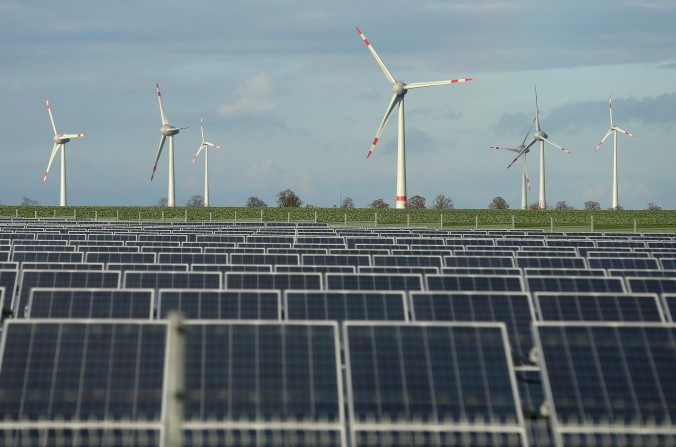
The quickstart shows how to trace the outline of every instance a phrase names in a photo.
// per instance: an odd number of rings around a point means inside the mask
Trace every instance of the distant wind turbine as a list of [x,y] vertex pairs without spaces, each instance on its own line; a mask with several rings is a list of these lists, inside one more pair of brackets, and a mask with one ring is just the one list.
[[531,146],[537,142],[540,142],[540,160],[539,173],[540,177],[539,182],[539,201],[538,205],[540,209],[545,209],[546,205],[545,194],[544,142],[545,142],[571,155],[571,152],[565,148],[555,143],[548,139],[550,137],[540,128],[539,111],[537,89],[535,86],[535,96],[536,112],[535,117],[536,131],[533,136],[533,140],[521,150],[514,160],[508,165],[507,169],[509,169],[521,156],[526,154]]
[[467,82],[473,79],[469,77],[457,79],[427,82],[419,82],[407,84],[396,80],[381,59],[376,51],[361,30],[357,27],[357,31],[384,73],[387,79],[392,84],[393,95],[388,106],[366,157],[370,158],[391,115],[395,107],[398,105],[398,135],[397,158],[396,207],[400,209],[405,208],[407,199],[406,192],[405,138],[404,97],[409,90],[419,88]]
[[[530,179],[528,175],[527,168],[527,154],[530,150],[529,149],[524,152],[523,157],[523,171],[522,175],[521,196],[521,209],[526,210],[528,206],[528,201],[527,194],[530,189]],[[498,146],[490,146],[491,149],[501,150],[505,150],[510,151],[515,153],[519,153],[525,149],[525,144],[528,137],[532,129],[532,123],[528,130],[522,142],[518,147],[514,148],[510,148]]]
[[196,153],[192,160],[194,164],[201,151],[204,150],[205,158],[204,188],[204,206],[207,207],[209,206],[209,195],[208,172],[208,156],[209,148],[221,149],[221,147],[205,139],[204,134],[203,118],[200,118],[201,142]]
[[596,147],[595,152],[599,150],[601,146],[608,137],[613,133],[613,163],[612,186],[612,209],[618,209],[619,206],[618,199],[617,152],[617,133],[619,132],[631,137],[635,137],[635,135],[628,131],[622,129],[615,125],[613,121],[612,102],[612,96],[610,96],[609,103],[609,107],[610,127]]
[[58,150],[61,149],[61,167],[60,190],[60,206],[64,207],[67,206],[66,181],[66,157],[65,152],[66,145],[71,139],[84,137],[85,133],[67,134],[58,134],[53,117],[50,103],[48,98],[46,96],[45,101],[54,134],[53,139],[53,145],[47,168],[44,174],[43,181],[44,183],[47,179],[50,168]]
[[168,183],[167,204],[170,208],[175,206],[174,166],[174,144],[173,137],[181,130],[187,129],[187,127],[176,128],[169,123],[163,107],[162,99],[159,86],[156,82],[156,91],[158,99],[161,117],[162,126],[160,130],[161,134],[161,138],[157,155],[150,180],[152,181],[154,177],[158,162],[162,152],[164,144],[167,138],[169,139]]

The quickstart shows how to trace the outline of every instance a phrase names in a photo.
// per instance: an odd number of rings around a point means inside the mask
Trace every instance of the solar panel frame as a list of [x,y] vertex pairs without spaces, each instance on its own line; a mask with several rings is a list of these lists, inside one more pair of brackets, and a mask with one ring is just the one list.
[[[186,319],[213,320],[258,320],[281,321],[284,309],[280,290],[267,290],[261,289],[257,290],[245,289],[160,289],[158,293],[157,308],[157,318],[162,319],[168,317],[164,315],[163,305],[170,295],[180,294],[177,299],[183,300],[185,294],[199,294],[198,299],[202,299],[205,294],[216,294],[220,295],[235,294],[239,295],[237,299],[242,300],[244,295],[254,295],[258,294],[275,295],[277,305],[276,312],[276,320],[265,316],[259,316],[254,318],[226,317],[220,316],[208,317],[200,315],[196,316],[183,308],[179,311],[184,314]],[[225,296],[218,296],[218,312],[222,311],[221,304],[221,300]],[[202,312],[201,303],[198,312]],[[259,309],[261,304],[259,295],[259,305]],[[241,310],[241,301],[238,308]]]
[[[132,320],[153,319],[155,306],[155,290],[151,289],[135,289],[131,290],[127,289],[101,288],[49,288],[35,287],[31,289],[26,318],[35,319],[60,319],[64,320],[77,319],[84,319],[89,320],[110,318],[111,319],[127,319]],[[148,316],[131,316],[127,317],[113,316],[106,317],[98,316],[87,316],[79,317],[70,315],[66,316],[57,316],[34,314],[35,310],[33,304],[37,299],[43,299],[35,295],[42,293],[50,293],[48,292],[70,294],[70,300],[75,299],[75,295],[79,293],[104,294],[148,294]],[[99,299],[92,296],[92,300]],[[111,307],[115,304],[111,303]]]
[[[593,323],[606,321],[609,322],[615,321],[620,322],[650,322],[652,321],[663,322],[667,321],[665,314],[660,302],[658,295],[651,293],[617,293],[595,292],[534,292],[532,300],[538,316],[538,321],[548,321],[552,322],[569,321],[585,321]],[[585,319],[581,313],[584,310],[577,306],[579,318],[575,319],[569,314],[564,318],[554,318],[548,313],[543,312],[543,301],[550,299],[555,301],[560,298],[559,307],[561,304],[568,305],[579,304],[579,302],[588,299],[590,302],[596,298],[612,300],[615,299],[617,305],[619,305],[618,301],[625,300],[641,300],[652,301],[655,305],[655,309],[659,318],[658,320],[642,319],[614,319],[610,318],[596,319]],[[603,312],[603,308],[597,307],[600,316]],[[622,312],[622,309],[616,308],[617,312]],[[560,306],[558,311],[561,312]]]

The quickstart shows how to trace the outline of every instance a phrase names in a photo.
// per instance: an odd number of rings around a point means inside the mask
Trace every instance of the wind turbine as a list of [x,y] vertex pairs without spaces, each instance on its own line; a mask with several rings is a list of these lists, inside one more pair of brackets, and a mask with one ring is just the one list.
[[613,165],[612,188],[612,209],[618,209],[619,205],[618,200],[618,190],[617,167],[617,133],[620,132],[631,137],[635,137],[635,135],[628,131],[622,129],[616,126],[613,121],[612,104],[612,96],[610,96],[609,103],[609,107],[610,127],[596,147],[595,152],[599,150],[601,146],[608,137],[613,133]]
[[157,155],[150,180],[153,180],[159,159],[163,149],[164,144],[167,138],[169,139],[169,154],[168,185],[167,204],[170,208],[175,206],[174,166],[174,144],[173,137],[181,130],[187,129],[187,127],[176,128],[169,123],[163,107],[162,99],[159,86],[156,82],[156,91],[158,99],[161,117],[162,126],[160,130],[161,134],[161,138]]
[[[527,171],[527,154],[530,150],[529,149],[524,152],[523,157],[523,172],[522,176],[521,197],[521,209],[526,210],[528,206],[527,195],[528,190],[530,190],[530,180]],[[528,130],[521,144],[516,148],[511,148],[496,146],[490,146],[491,149],[512,151],[510,152],[519,153],[526,148],[525,144],[528,137],[532,129],[532,122],[531,126]]]
[[204,206],[207,207],[209,206],[209,197],[208,174],[208,149],[211,148],[221,149],[221,147],[205,139],[204,134],[203,119],[201,116],[200,121],[201,137],[202,139],[197,151],[192,160],[194,164],[201,151],[204,150],[205,158],[204,190]]
[[540,142],[540,158],[539,173],[540,177],[539,182],[539,201],[538,205],[540,209],[545,209],[546,205],[545,194],[545,180],[544,157],[544,144],[545,142],[571,155],[571,152],[565,148],[549,140],[548,134],[543,131],[540,126],[537,89],[535,86],[535,95],[536,111],[535,118],[536,130],[530,143],[523,148],[512,162],[508,165],[507,169],[509,169],[521,156],[526,154],[531,146],[537,142]]
[[397,160],[396,208],[403,209],[406,205],[406,177],[405,154],[405,138],[404,97],[410,89],[422,88],[441,85],[461,83],[471,81],[471,77],[447,80],[427,82],[419,82],[407,84],[403,82],[396,80],[381,59],[376,51],[358,26],[357,31],[384,73],[388,81],[391,83],[393,94],[385,113],[367,154],[367,158],[370,158],[391,115],[397,105],[399,106],[398,111],[398,131]]
[[67,134],[58,134],[53,117],[49,99],[45,96],[45,102],[50,119],[54,134],[53,139],[53,145],[47,168],[44,174],[43,182],[46,182],[49,172],[49,170],[58,150],[61,149],[61,166],[60,189],[60,206],[64,207],[67,206],[66,181],[66,166],[65,149],[66,145],[71,139],[84,137],[85,133]]

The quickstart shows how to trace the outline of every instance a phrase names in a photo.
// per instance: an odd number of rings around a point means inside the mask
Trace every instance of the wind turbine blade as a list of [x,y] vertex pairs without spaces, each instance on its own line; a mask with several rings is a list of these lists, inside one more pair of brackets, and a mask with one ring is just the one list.
[[205,141],[204,134],[203,118],[201,116],[200,118],[200,125],[201,135],[202,141]]
[[196,160],[203,149],[206,150],[206,146],[204,142],[198,146],[198,149],[192,160],[192,163],[195,163]]
[[598,144],[595,150],[595,152],[597,152],[605,141],[612,133],[614,131],[613,128],[610,128],[603,137]]
[[48,97],[45,97],[45,102],[48,112],[51,123],[53,129],[54,135],[57,135],[58,134],[53,117],[52,113],[51,108]]
[[160,88],[158,83],[156,83],[156,92],[157,94],[160,111],[162,124],[164,125],[168,124],[168,120],[165,113],[163,106]]
[[510,148],[497,146],[490,146],[491,149],[500,150],[505,150],[517,153],[519,152],[519,150],[514,148]]
[[527,187],[530,192],[531,186],[531,184],[530,179],[528,175],[527,164],[527,157],[528,156],[524,155],[524,173],[527,186]]
[[535,119],[534,117],[533,120],[532,120],[528,130],[522,142],[521,146],[525,146],[525,143],[532,130],[532,127],[534,123]]
[[162,135],[159,146],[159,148],[156,159],[154,164],[153,169],[150,180],[152,181],[154,177],[155,172],[157,168],[157,166],[163,147],[166,140],[166,136]]
[[58,150],[61,146],[60,144],[54,143],[50,156],[49,160],[48,165],[44,174],[43,179],[44,183],[47,179],[51,165],[55,157]]
[[536,127],[536,131],[540,131],[541,130],[540,126],[539,117],[539,108],[538,101],[537,86],[535,86],[535,94],[536,112],[535,119]]
[[220,146],[213,143],[209,141],[204,141],[203,145],[204,144],[210,147],[212,147],[218,149],[223,149]]
[[373,47],[370,42],[363,33],[359,27],[355,27],[358,33],[372,54],[378,64],[381,68],[388,80],[392,84],[396,82],[396,80],[390,72],[376,51]]
[[635,135],[628,131],[622,129],[616,126],[614,126],[614,129],[620,132],[621,132],[626,135],[631,137],[635,137]]
[[79,133],[75,134],[64,134],[61,136],[65,138],[74,139],[81,138],[85,136],[85,133]]
[[550,140],[546,139],[543,140],[545,141],[551,145],[569,154],[573,154],[570,151],[563,147],[555,143]]
[[610,126],[613,127],[613,121],[612,102],[612,95],[610,95],[609,100],[609,112],[610,122]]
[[447,80],[438,81],[422,82],[418,82],[414,83],[406,84],[406,89],[412,89],[429,87],[434,86],[455,84],[468,82],[472,80],[471,76],[466,78],[462,78]]
[[396,105],[399,103],[400,99],[396,94],[394,94],[387,108],[384,116],[382,120],[374,138],[367,154],[367,158],[370,158],[378,143],[381,135]]
[[520,157],[526,153],[526,148],[523,149],[523,150],[518,153],[518,154],[507,167],[508,170]]

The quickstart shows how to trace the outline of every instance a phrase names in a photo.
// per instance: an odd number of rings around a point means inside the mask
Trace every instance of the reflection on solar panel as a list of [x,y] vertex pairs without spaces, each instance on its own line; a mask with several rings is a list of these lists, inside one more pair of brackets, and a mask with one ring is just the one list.
[[220,289],[222,285],[222,275],[218,272],[172,272],[150,271],[128,271],[124,273],[124,288],[147,288],[158,289],[167,288],[190,289]]
[[249,273],[229,272],[225,274],[225,287],[228,289],[259,289],[284,290],[290,289],[309,290],[322,290],[322,273]]
[[506,324],[512,350],[512,359],[515,364],[524,364],[529,363],[528,357],[533,345],[531,334],[531,323],[535,318],[528,294],[522,293],[503,293],[441,292],[410,292],[412,318],[416,321],[463,321],[486,322],[502,322]]
[[492,257],[488,256],[482,257],[470,257],[446,256],[444,258],[444,262],[447,267],[504,267],[511,268],[515,267],[514,262],[514,258],[510,257]]
[[331,255],[302,255],[301,260],[301,264],[314,265],[343,265],[352,266],[371,265],[370,257],[367,255],[341,255],[333,254]]
[[229,446],[272,446],[325,447],[341,447],[345,445],[343,432],[338,430],[308,429],[260,429],[253,428],[249,429],[236,429],[228,430],[220,429],[198,430],[188,430],[184,432],[184,447]]
[[83,288],[119,288],[120,284],[120,272],[98,271],[60,270],[22,270],[20,276],[18,292],[12,303],[12,308],[16,316],[23,317],[29,301],[31,289],[34,287]]
[[526,278],[529,289],[532,293],[539,292],[615,292],[622,293],[625,291],[624,284],[621,278],[607,277],[578,277],[530,276]]
[[653,294],[623,294],[601,293],[535,293],[535,304],[542,321],[647,321],[662,321],[661,309],[657,297]]
[[199,426],[199,421],[218,421],[221,427],[225,424],[231,429],[250,429],[266,424],[281,429],[299,430],[328,429],[342,432],[344,421],[341,383],[339,372],[339,350],[336,323],[297,324],[293,323],[201,323],[191,322],[186,325],[186,350],[187,356],[185,418],[189,425]]
[[495,292],[506,291],[519,292],[525,290],[523,284],[521,276],[495,275],[427,275],[425,279],[427,283],[427,289],[431,291],[478,291]]
[[400,266],[415,267],[426,266],[441,267],[442,263],[441,256],[373,256],[374,266]]
[[560,446],[564,435],[594,434],[600,442],[583,445],[623,445],[607,443],[604,434],[618,435],[631,434],[644,443],[634,445],[669,445],[645,443],[645,436],[661,436],[665,439],[675,440],[676,430],[672,423],[676,398],[676,325],[661,323],[616,323],[610,324],[536,323],[534,327],[545,375],[545,387],[550,403],[554,431]]
[[26,317],[34,318],[86,318],[99,319],[104,318],[127,319],[147,319],[152,318],[154,305],[153,300],[153,290],[93,289],[82,289],[70,288],[66,289],[50,288],[32,288]]
[[23,262],[20,267],[25,270],[103,270],[103,263],[88,263],[66,262],[59,263],[55,262]]
[[568,268],[570,269],[562,268],[523,268],[524,276],[598,276],[602,277],[606,276],[606,271],[603,269],[590,269],[584,268],[580,269]]
[[291,320],[334,320],[340,322],[347,320],[407,320],[407,315],[405,303],[405,296],[403,292],[342,291],[285,291],[285,299],[286,319]]
[[676,277],[672,278],[643,278],[627,277],[625,280],[630,291],[636,293],[655,293],[659,294],[668,293],[676,293]]
[[[516,387],[507,349],[507,338],[504,325],[495,323],[409,324],[345,322],[344,329],[349,406],[353,436],[368,427],[369,432],[362,435],[362,439],[369,439],[370,431],[395,432],[399,430],[410,431],[412,426],[432,431],[455,431],[471,434],[472,439],[488,439],[484,445],[492,445],[491,433],[515,433],[514,442],[502,445],[522,445],[524,435],[521,411],[517,404]],[[486,438],[475,438],[480,431]]]
[[156,255],[153,253],[132,253],[110,252],[88,252],[85,258],[86,262],[120,263],[125,263],[129,264],[136,263],[155,263],[156,259]]
[[311,273],[315,272],[320,273],[355,273],[355,267],[350,265],[277,265],[275,268],[275,272],[284,272],[307,273]]
[[68,252],[46,251],[34,252],[14,252],[12,255],[12,260],[16,262],[82,262],[83,258],[83,253],[79,252]]
[[299,255],[267,254],[232,254],[230,262],[233,264],[268,264],[273,266],[278,264],[287,265],[299,265]]
[[422,290],[423,285],[421,275],[411,274],[336,274],[328,273],[326,275],[327,289],[332,290],[379,290],[384,291],[395,290],[399,291],[418,290]]
[[[0,429],[0,444],[8,446],[37,447],[45,446],[62,447],[119,446],[150,447],[160,446],[160,430],[129,428],[104,429],[91,427],[81,429],[63,428],[38,429],[12,428]],[[125,424],[130,427],[143,426],[147,424]]]
[[209,290],[188,290],[164,289],[159,292],[158,313],[159,318],[166,318],[170,312],[178,310],[188,319],[230,319],[235,320],[242,319],[277,320],[281,319],[281,300],[279,291]]
[[660,269],[656,259],[648,258],[605,258],[593,257],[588,259],[589,266],[592,268],[615,269]]
[[34,322],[27,320],[7,321],[3,335],[3,351],[0,366],[0,417],[6,430],[13,423],[21,423],[21,428],[30,429],[31,425],[54,421],[80,421],[83,426],[101,421],[140,420],[160,422],[163,379],[166,326],[156,323],[130,323],[98,321],[93,322]]
[[191,269],[193,271],[216,271],[224,273],[229,272],[272,272],[272,266],[270,265],[236,264],[192,264]]
[[417,267],[395,266],[377,266],[373,267],[367,266],[359,266],[358,273],[390,274],[419,274],[423,275],[430,274],[435,274],[439,273],[439,269],[436,267]]
[[583,269],[587,267],[583,258],[577,257],[524,257],[516,256],[516,262],[517,266],[523,268],[570,268]]

